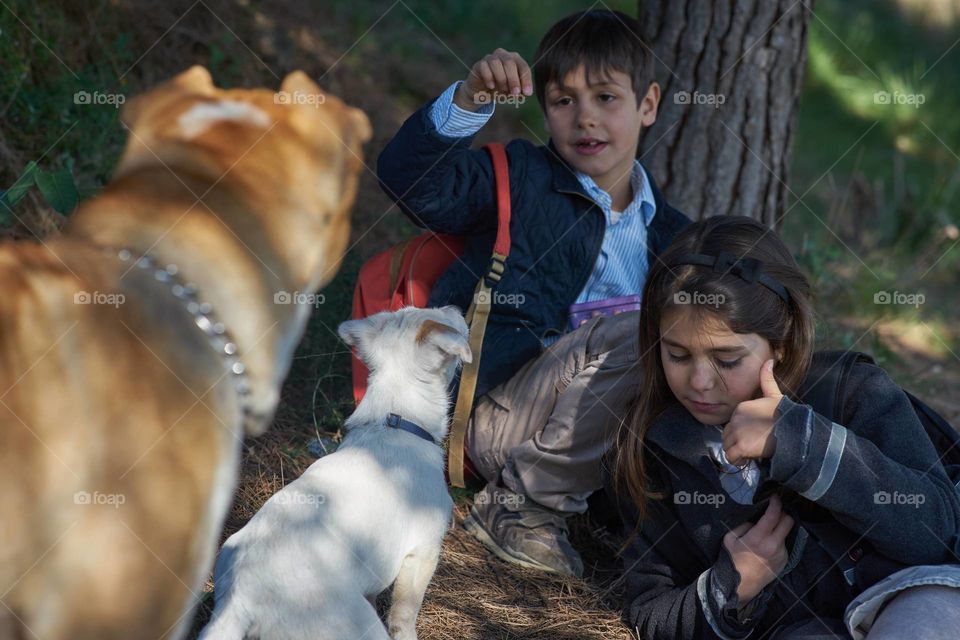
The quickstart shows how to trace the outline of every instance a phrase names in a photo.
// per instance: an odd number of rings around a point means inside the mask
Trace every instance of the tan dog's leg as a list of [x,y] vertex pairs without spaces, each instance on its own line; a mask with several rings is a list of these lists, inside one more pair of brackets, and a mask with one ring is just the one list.
[[425,593],[439,561],[440,547],[424,550],[417,550],[405,557],[394,584],[392,605],[388,617],[388,629],[392,640],[417,640],[416,623]]

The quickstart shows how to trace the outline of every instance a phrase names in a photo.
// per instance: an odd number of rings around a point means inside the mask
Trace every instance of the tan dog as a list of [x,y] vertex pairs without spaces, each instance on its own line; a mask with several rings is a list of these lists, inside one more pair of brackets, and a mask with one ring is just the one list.
[[196,67],[127,104],[122,115],[131,135],[111,183],[73,215],[63,235],[44,244],[24,243],[0,245],[0,637],[85,640],[182,638],[211,565],[220,530],[235,487],[243,434],[260,434],[271,422],[283,380],[311,308],[309,295],[335,275],[349,235],[349,209],[356,194],[361,146],[372,134],[366,115],[322,91],[300,71],[286,77],[278,94],[268,90],[219,90],[205,69]]

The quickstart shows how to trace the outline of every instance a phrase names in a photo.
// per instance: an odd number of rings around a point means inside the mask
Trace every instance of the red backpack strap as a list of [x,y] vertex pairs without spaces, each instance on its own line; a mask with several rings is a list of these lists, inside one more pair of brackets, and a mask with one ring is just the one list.
[[505,263],[510,251],[510,223],[511,215],[509,179],[506,153],[503,144],[493,143],[483,147],[490,153],[494,169],[498,217],[498,229],[490,264],[487,272],[478,282],[466,319],[470,327],[470,345],[473,361],[464,365],[461,372],[460,385],[451,423],[448,445],[448,476],[452,486],[465,488],[464,464],[465,433],[472,409],[478,378],[483,340],[492,305],[492,290],[500,280],[505,268]]
[[509,254],[511,247],[510,225],[511,217],[510,189],[507,158],[504,145],[500,143],[491,143],[483,146],[491,156],[494,170],[496,190],[496,196],[498,211],[498,229],[493,251],[495,257],[501,257],[504,261]]

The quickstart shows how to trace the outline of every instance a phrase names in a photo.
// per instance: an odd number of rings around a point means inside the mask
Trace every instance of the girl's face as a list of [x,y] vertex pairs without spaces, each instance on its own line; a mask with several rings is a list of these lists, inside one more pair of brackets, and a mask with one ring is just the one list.
[[698,315],[688,306],[673,306],[661,315],[660,332],[660,349],[665,376],[672,393],[696,419],[705,425],[723,425],[728,421],[739,403],[760,397],[760,369],[767,360],[775,357],[767,340],[755,333],[741,334],[733,333],[722,319],[707,312]]

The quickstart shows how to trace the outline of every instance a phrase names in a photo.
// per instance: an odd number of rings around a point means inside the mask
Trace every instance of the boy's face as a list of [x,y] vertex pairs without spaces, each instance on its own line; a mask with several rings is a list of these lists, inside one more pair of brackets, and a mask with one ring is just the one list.
[[588,84],[584,66],[582,65],[565,77],[562,84],[550,81],[545,90],[545,110],[546,126],[560,155],[577,170],[592,177],[598,186],[609,193],[618,186],[629,185],[629,177],[636,156],[641,128],[654,124],[660,95],[659,85],[652,83],[638,106],[630,75],[613,69],[603,76],[590,78],[594,84]]
[[757,398],[760,392],[760,371],[766,360],[777,357],[767,340],[755,333],[741,334],[733,333],[722,319],[714,316],[694,314],[688,306],[675,306],[665,310],[661,317],[660,330],[660,350],[664,373],[669,387],[679,402],[700,422],[707,425],[721,425],[727,423],[739,403]]

